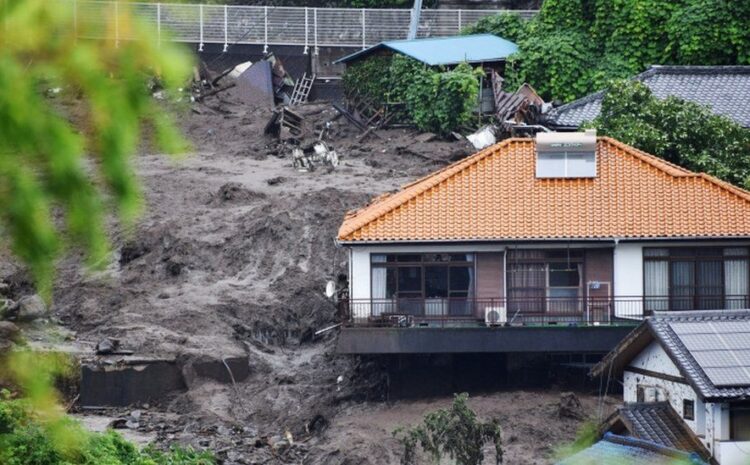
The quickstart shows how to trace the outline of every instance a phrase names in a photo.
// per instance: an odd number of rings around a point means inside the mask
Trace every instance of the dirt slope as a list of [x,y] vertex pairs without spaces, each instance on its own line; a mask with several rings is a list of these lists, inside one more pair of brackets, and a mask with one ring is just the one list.
[[[54,296],[54,316],[75,332],[78,343],[90,348],[104,337],[118,338],[138,355],[185,359],[200,357],[221,358],[248,354],[251,376],[236,385],[200,379],[191,383],[189,390],[159,405],[144,407],[139,429],[165,444],[176,441],[213,449],[228,463],[381,464],[398,462],[398,451],[390,432],[401,423],[413,423],[430,408],[448,403],[448,399],[390,404],[378,403],[384,386],[376,364],[332,355],[333,334],[313,342],[312,332],[334,322],[334,306],[322,295],[326,281],[346,272],[346,254],[333,241],[345,211],[364,205],[371,197],[398,187],[473,151],[466,143],[444,141],[418,142],[412,130],[387,130],[360,143],[357,132],[341,118],[332,123],[327,141],[342,155],[339,168],[302,173],[293,169],[290,154],[262,132],[270,112],[252,111],[231,103],[231,93],[199,105],[201,115],[186,109],[181,117],[186,133],[194,141],[195,152],[179,161],[159,154],[141,153],[135,163],[144,187],[147,208],[135,231],[128,235],[113,227],[116,252],[107,270],[93,274],[81,270],[79,256],[63,259]],[[474,400],[482,415],[498,413],[508,423],[509,463],[542,463],[553,442],[572,439],[577,422],[557,419],[548,406],[556,401],[557,393],[520,393],[489,395]],[[7,258],[0,263],[0,278],[10,282],[16,297],[31,291],[18,269]],[[336,114],[328,105],[312,105],[301,108],[319,128]],[[593,399],[584,399],[585,406],[592,407]]]

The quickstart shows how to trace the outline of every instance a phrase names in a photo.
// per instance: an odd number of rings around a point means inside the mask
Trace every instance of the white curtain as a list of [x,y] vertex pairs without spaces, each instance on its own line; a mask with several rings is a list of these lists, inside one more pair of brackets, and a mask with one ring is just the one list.
[[[725,304],[727,309],[742,309],[750,307],[748,300],[748,260],[744,259],[728,260],[724,262],[724,281],[726,300]],[[724,252],[725,256],[740,255],[747,255],[747,248],[726,248]]]
[[[387,285],[387,268],[382,266],[371,266],[371,272],[372,276],[371,281],[371,297],[374,301],[372,311],[372,316],[377,316],[386,311],[387,304],[382,299],[386,299]],[[386,255],[374,254],[371,257],[371,263],[386,263]]]
[[668,270],[669,262],[665,261],[647,261],[645,263],[645,284],[646,310],[651,311],[662,311],[669,309],[669,293]]

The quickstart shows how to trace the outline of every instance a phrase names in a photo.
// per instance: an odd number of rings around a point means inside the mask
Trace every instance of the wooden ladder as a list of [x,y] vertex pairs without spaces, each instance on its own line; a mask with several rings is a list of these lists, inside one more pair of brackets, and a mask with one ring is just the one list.
[[303,75],[300,79],[296,81],[289,104],[292,106],[307,102],[309,94],[313,85],[316,75],[314,74],[308,77],[306,73],[303,73]]

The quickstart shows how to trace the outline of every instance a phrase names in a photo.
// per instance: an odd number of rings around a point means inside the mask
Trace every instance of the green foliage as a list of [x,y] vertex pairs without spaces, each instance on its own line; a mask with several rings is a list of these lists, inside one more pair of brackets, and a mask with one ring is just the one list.
[[216,463],[213,455],[208,452],[197,452],[190,448],[174,448],[167,452],[162,452],[150,447],[140,451],[131,443],[122,438],[118,433],[111,431],[101,434],[91,433],[85,430],[76,422],[67,417],[63,418],[64,426],[71,435],[78,437],[78,447],[62,449],[50,434],[46,422],[39,419],[36,411],[26,399],[12,400],[6,395],[0,402],[0,463],[7,465],[212,465]]
[[516,42],[525,37],[527,22],[516,13],[509,13],[505,12],[496,15],[486,16],[482,18],[477,22],[463,29],[461,33],[465,35],[486,33],[493,34],[497,36],[511,41]]
[[662,100],[655,98],[646,86],[639,82],[621,81],[612,84],[603,98],[601,115],[591,124],[603,133],[690,170],[707,173],[744,188],[750,188],[750,133],[728,118],[714,114],[709,108],[672,97]]
[[447,457],[455,461],[459,465],[480,465],[485,457],[482,451],[484,444],[491,441],[495,446],[496,464],[501,464],[503,459],[502,440],[502,432],[498,421],[494,419],[488,422],[479,422],[475,413],[467,404],[468,394],[464,393],[456,395],[450,408],[437,410],[426,415],[421,424],[408,429],[400,428],[393,433],[404,447],[404,454],[402,458],[402,465],[415,465],[417,458],[417,445],[430,456],[434,463],[441,463],[442,457]]
[[486,18],[467,29],[472,32],[490,32],[503,36],[503,29],[519,46],[519,53],[512,57],[505,73],[509,89],[528,81],[544,98],[568,101],[599,89],[611,80],[629,77],[642,71],[653,64],[698,65],[717,65],[750,64],[750,3],[727,0],[545,0],[538,16],[528,21],[515,22],[505,14]]
[[373,101],[391,104],[405,104],[409,120],[422,130],[442,134],[446,134],[469,121],[478,102],[480,69],[473,69],[465,62],[449,70],[435,70],[413,59],[400,55],[392,56],[374,56],[347,67],[343,77],[344,86],[348,93],[355,92],[368,97]]
[[[79,246],[86,252],[89,265],[101,264],[108,254],[109,244],[104,226],[104,216],[109,208],[116,210],[127,226],[141,209],[141,195],[129,159],[139,143],[143,124],[152,127],[157,147],[167,152],[179,152],[186,147],[170,117],[151,100],[146,84],[149,75],[158,74],[165,87],[175,89],[189,74],[189,53],[170,41],[156,39],[156,32],[141,25],[122,2],[116,15],[114,8],[107,12],[105,30],[81,17],[75,19],[67,3],[42,0],[5,0],[0,7],[0,116],[0,208],[0,224],[3,229],[2,240],[7,241],[16,255],[29,266],[42,295],[49,299],[55,260],[67,245]],[[81,98],[84,115],[65,114],[57,103],[44,94],[49,88],[60,88],[72,98]],[[77,39],[76,30],[80,35],[105,33],[108,40],[82,41]],[[142,38],[137,41],[115,41],[115,20],[121,35]],[[62,213],[64,226],[52,221],[53,210]]]
[[553,455],[557,460],[561,460],[585,449],[596,443],[600,436],[599,425],[593,421],[586,421],[577,430],[575,439],[570,443],[568,443],[556,448]]
[[367,59],[359,61],[350,66],[348,65],[342,77],[342,81],[345,89],[350,92],[354,91],[367,96],[378,96],[378,101],[382,101],[383,97],[387,101],[391,101],[389,94],[393,86],[391,84],[391,74],[389,70],[392,60],[391,56],[372,56]]
[[[688,2],[684,8],[675,12],[669,20],[667,26],[670,36],[668,50],[679,62],[694,63],[733,64],[737,61],[744,61],[737,58],[737,51],[734,44],[739,39],[747,44],[748,38],[742,40],[739,36],[748,30],[747,21],[741,24],[736,21],[735,7],[742,8],[735,2],[716,0],[693,0]],[[716,24],[724,24],[722,28],[713,27]]]
[[[522,42],[523,53],[511,57],[506,68],[507,88],[516,88],[525,82],[529,82],[540,92],[548,98],[552,96],[562,100],[571,100],[592,90],[592,70],[595,65],[590,42],[584,34],[572,32],[570,33],[555,33],[543,34],[540,39],[526,40]],[[543,76],[544,81],[538,89],[536,83]]]

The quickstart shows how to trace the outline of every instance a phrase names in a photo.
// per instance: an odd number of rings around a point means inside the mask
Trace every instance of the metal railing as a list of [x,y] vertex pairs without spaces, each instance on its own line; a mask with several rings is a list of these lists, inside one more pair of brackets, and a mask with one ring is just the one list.
[[[365,47],[387,40],[406,39],[411,15],[410,9],[364,9],[342,8],[290,7],[125,2],[94,0],[58,0],[72,9],[77,22],[90,24],[80,38],[98,39],[105,38],[107,18],[117,17],[116,11],[128,7],[147,24],[152,25],[159,33],[169,31],[171,40],[200,44],[215,43],[223,44],[225,48],[230,44],[297,45],[315,50],[322,46],[336,46]],[[538,10],[440,10],[422,10],[417,37],[435,37],[457,35],[465,27],[484,17],[505,11],[517,13],[526,19],[534,16]],[[121,28],[123,33],[115,40],[131,40],[123,28],[114,27],[116,35]]]
[[566,297],[544,297],[507,299],[503,298],[441,298],[347,299],[339,302],[340,317],[346,323],[352,325],[408,327],[431,326],[448,327],[486,325],[486,315],[490,312],[490,323],[496,325],[581,325],[636,324],[655,311],[684,310],[724,310],[750,307],[750,295],[709,297],[702,301],[696,301],[692,304],[680,297],[645,297],[641,296],[572,298]]

